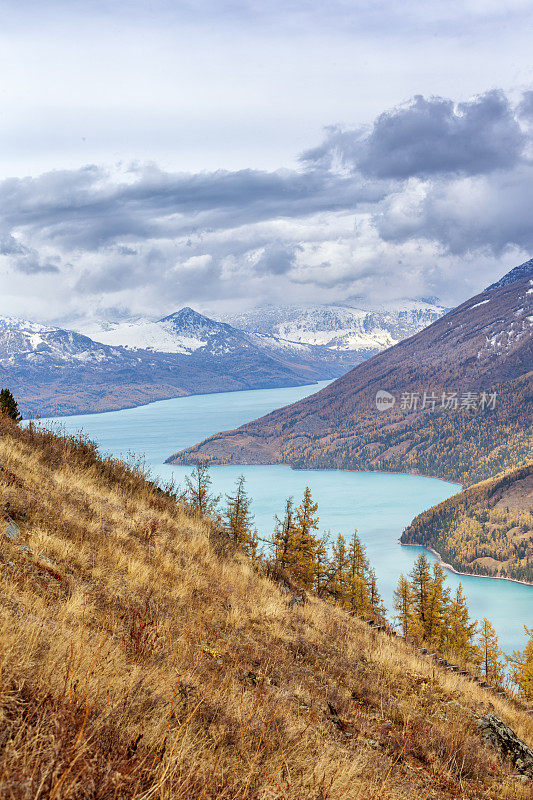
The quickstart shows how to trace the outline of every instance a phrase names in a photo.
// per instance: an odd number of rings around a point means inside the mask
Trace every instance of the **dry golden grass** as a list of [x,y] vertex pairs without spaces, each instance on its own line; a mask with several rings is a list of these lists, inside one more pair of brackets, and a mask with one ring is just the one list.
[[15,542],[2,536],[0,558],[0,797],[10,799],[131,798],[137,800],[382,800],[449,798],[526,799],[532,792],[482,742],[473,719],[490,708],[528,742],[533,741],[533,723],[527,715],[504,700],[488,698],[478,687],[415,656],[403,642],[388,638],[336,608],[314,598],[290,611],[287,594],[240,554],[231,552],[207,520],[195,519],[137,473],[112,460],[102,461],[88,444],[14,426],[4,420],[0,423],[0,499],[22,531]]

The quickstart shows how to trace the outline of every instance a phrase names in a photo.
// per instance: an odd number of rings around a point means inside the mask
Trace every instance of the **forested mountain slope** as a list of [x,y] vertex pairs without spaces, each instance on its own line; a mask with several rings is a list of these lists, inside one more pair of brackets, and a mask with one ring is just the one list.
[[[230,432],[218,434],[169,458],[174,463],[191,463],[203,457],[217,463],[286,463],[300,467],[419,472],[471,484],[513,465],[529,455],[531,449],[533,340],[533,259],[514,269],[501,281],[437,320],[429,327],[358,366],[316,394]],[[394,404],[378,410],[375,396],[382,390],[394,396]]]
[[459,571],[496,577],[506,577],[533,583],[533,462],[529,462],[473,486],[417,516],[404,532],[401,539],[403,544],[417,544],[431,547],[438,551],[444,560]]
[[78,438],[62,439],[32,427],[23,430],[0,415],[0,655],[2,666],[0,693],[0,782],[2,798],[51,798],[58,800],[272,800],[373,800],[454,799],[528,800],[530,784],[485,743],[476,721],[491,710],[527,742],[533,742],[533,721],[521,708],[418,655],[404,642],[377,632],[339,608],[311,596],[300,607],[253,562],[232,548],[209,519],[191,513],[136,472],[109,458],[102,461],[93,446]]

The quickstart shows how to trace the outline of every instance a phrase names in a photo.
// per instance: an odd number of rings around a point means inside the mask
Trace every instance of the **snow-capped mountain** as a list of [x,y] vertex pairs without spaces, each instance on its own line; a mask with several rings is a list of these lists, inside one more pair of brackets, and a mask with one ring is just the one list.
[[[259,388],[270,388],[311,383],[324,376],[324,371],[308,363],[289,362],[286,358],[275,358],[263,348],[256,345],[248,335],[226,324],[216,323],[189,309],[183,309],[158,323],[127,327],[131,340],[123,346],[97,341],[84,334],[9,317],[0,317],[0,385],[13,390],[24,414],[52,415],[117,409],[182,395]],[[110,339],[122,339],[118,327],[107,331]]]
[[249,337],[226,323],[217,322],[187,307],[156,321],[142,319],[130,322],[109,323],[86,330],[87,334],[109,345],[121,346],[131,350],[141,349],[150,351],[188,355],[201,350],[203,354],[220,355],[252,346]]
[[77,332],[0,316],[0,381],[16,392],[24,412],[48,414],[109,410],[187,394],[296,385],[339,376],[360,362],[420,328],[438,313],[436,308],[403,309],[396,312],[370,312],[340,306],[312,307],[293,306],[286,309],[260,309],[238,318],[240,327],[213,320],[187,307],[156,321],[140,320],[107,324]]
[[308,306],[304,305],[262,306],[247,312],[223,317],[228,322],[234,326],[250,333],[257,333],[274,337],[282,340],[323,347],[340,352],[361,352],[368,356],[388,347],[426,327],[445,313],[446,309],[438,305],[421,301],[406,300],[394,307],[369,309],[340,305]]

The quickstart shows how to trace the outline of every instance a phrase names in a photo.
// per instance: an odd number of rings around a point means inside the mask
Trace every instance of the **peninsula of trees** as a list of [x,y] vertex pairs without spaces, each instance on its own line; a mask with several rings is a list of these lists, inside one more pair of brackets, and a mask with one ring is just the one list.
[[436,550],[444,561],[460,572],[506,578],[533,583],[533,462],[529,461],[518,467],[505,471],[494,477],[472,486],[417,516],[402,534],[401,541],[405,544],[419,544]]

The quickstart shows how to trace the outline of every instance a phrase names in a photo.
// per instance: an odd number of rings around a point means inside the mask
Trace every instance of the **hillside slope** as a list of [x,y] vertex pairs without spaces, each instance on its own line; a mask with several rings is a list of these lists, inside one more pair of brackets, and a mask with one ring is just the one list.
[[453,799],[526,800],[532,792],[484,742],[475,720],[491,709],[531,745],[533,720],[519,708],[414,653],[404,642],[376,632],[339,609],[313,598],[291,610],[289,596],[241,555],[231,552],[209,521],[188,516],[169,494],[159,491],[136,471],[109,459],[101,460],[92,445],[77,438],[61,439],[31,427],[24,430],[0,418],[0,492],[6,515],[0,540],[0,644],[2,672],[0,691],[0,784],[2,797],[17,800],[30,797],[60,800],[150,800],[372,800]]
[[[316,394],[230,432],[218,434],[169,458],[172,463],[192,463],[202,457],[217,463],[287,463],[297,467],[332,468],[418,472],[468,483],[476,482],[527,457],[531,451],[533,338],[533,259],[512,271],[505,279],[451,311],[419,333],[363,363]],[[375,398],[381,390],[393,395],[394,405],[378,411]]]
[[533,583],[533,462],[519,466],[473,486],[417,516],[402,535],[401,540],[403,544],[419,544],[432,547],[442,556],[443,560],[459,571],[497,577],[506,577]]

